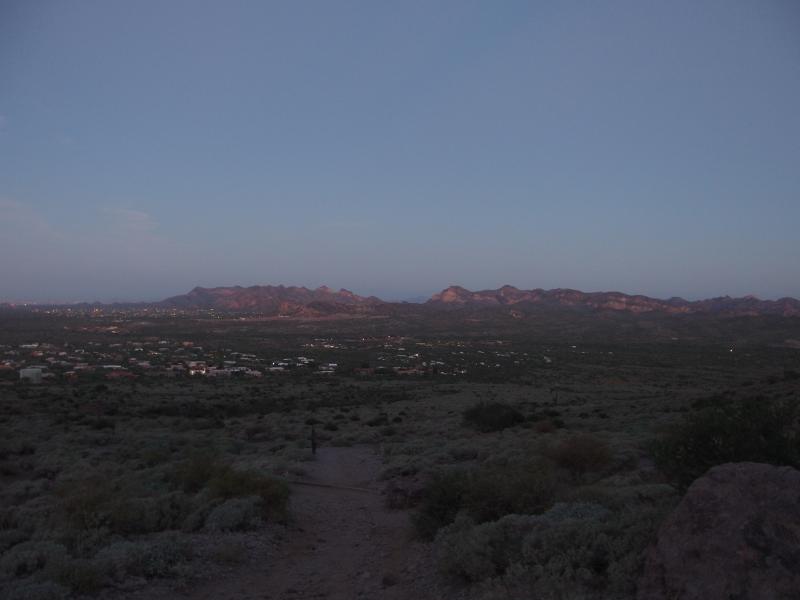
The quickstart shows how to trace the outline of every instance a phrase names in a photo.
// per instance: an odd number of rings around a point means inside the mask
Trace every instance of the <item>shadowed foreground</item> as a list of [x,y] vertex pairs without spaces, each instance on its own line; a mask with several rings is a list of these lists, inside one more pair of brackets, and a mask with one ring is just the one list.
[[385,507],[375,479],[380,466],[380,458],[368,447],[320,448],[315,462],[309,464],[308,475],[303,481],[320,485],[293,484],[291,507],[294,520],[285,543],[263,567],[248,565],[229,578],[204,585],[188,594],[192,600],[253,599],[260,598],[281,599],[320,598],[332,599],[373,598],[426,598],[426,587],[420,577],[425,553],[424,546],[412,540],[408,514],[403,511],[390,511]]

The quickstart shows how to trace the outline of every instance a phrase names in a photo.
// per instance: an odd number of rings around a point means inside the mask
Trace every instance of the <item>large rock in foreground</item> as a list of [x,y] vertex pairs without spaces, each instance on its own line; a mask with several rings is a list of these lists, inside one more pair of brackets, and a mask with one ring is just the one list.
[[649,549],[637,596],[639,600],[711,600],[748,599],[771,600],[800,598],[800,470],[755,463],[732,463],[715,467],[692,484],[681,502],[661,526],[656,544]]

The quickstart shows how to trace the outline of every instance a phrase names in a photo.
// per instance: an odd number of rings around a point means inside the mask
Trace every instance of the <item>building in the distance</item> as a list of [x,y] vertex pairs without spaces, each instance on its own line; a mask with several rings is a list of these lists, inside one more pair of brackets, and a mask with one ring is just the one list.
[[37,383],[37,384],[42,382],[42,368],[24,368],[19,371],[20,380],[25,380],[31,383]]

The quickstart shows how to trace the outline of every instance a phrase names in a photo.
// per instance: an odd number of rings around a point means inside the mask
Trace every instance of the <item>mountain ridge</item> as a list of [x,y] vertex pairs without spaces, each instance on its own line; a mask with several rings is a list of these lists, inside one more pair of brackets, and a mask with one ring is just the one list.
[[336,291],[326,286],[311,289],[300,286],[288,286],[257,285],[246,287],[239,286],[206,288],[197,286],[186,294],[170,297],[157,304],[161,307],[183,309],[212,309],[224,311],[272,313],[290,316],[304,316],[311,317],[342,313],[350,314],[368,312],[378,305],[387,303],[373,296],[363,297],[343,288]]
[[[772,316],[800,317],[800,300],[789,297],[772,300],[762,300],[752,295],[737,297],[724,296],[692,301],[677,297],[660,299],[638,294],[627,294],[615,291],[603,292],[587,292],[566,288],[524,290],[508,284],[495,289],[473,291],[458,285],[452,285],[426,299],[418,299],[418,303],[385,301],[375,296],[362,296],[343,288],[336,290],[324,285],[313,289],[301,286],[267,285],[238,286],[207,287],[197,286],[188,292],[156,302],[49,304],[30,304],[26,306],[61,306],[73,308],[93,308],[110,307],[122,309],[150,307],[162,309],[193,310],[216,310],[222,312],[256,313],[261,315],[312,318],[336,315],[391,316],[434,313],[444,311],[449,313],[499,310],[519,316],[537,310],[553,308],[590,312],[659,313],[675,315],[688,314],[706,314],[714,316]],[[14,308],[14,303],[0,303],[1,308]]]
[[[484,307],[505,308],[534,305],[568,307],[579,309],[621,311],[633,313],[660,312],[670,314],[708,313],[732,316],[763,315],[800,316],[800,300],[787,297],[776,300],[761,300],[751,295],[738,298],[727,296],[691,301],[678,297],[659,299],[639,294],[627,294],[615,291],[605,292],[587,292],[566,288],[545,289],[539,288],[525,290],[507,284],[496,289],[473,291],[458,285],[452,285],[433,295],[425,302],[419,305],[422,309],[450,309]],[[207,287],[197,287],[186,294],[171,297],[157,304],[168,308],[199,309],[270,313],[301,316],[329,315],[338,313],[355,314],[385,313],[401,303],[384,301],[374,296],[361,296],[343,288],[337,291],[324,285],[314,289],[296,286]]]
[[662,312],[670,314],[708,313],[735,316],[774,314],[785,316],[800,316],[800,300],[788,297],[772,300],[761,300],[752,295],[737,298],[725,296],[693,301],[674,296],[665,300],[638,294],[634,295],[614,291],[608,292],[585,292],[567,288],[522,290],[509,284],[493,290],[470,291],[460,286],[451,286],[432,296],[426,304],[442,306],[511,306],[524,303],[580,307],[599,310],[613,310],[637,313],[652,312]]

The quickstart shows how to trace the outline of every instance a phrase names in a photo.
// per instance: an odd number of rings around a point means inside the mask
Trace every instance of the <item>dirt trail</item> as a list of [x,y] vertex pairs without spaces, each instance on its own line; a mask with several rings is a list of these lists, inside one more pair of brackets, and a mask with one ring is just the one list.
[[[424,546],[412,540],[407,512],[386,510],[376,479],[380,466],[380,459],[371,448],[363,447],[346,448],[319,448],[316,461],[309,463],[308,474],[304,481],[323,485],[292,484],[291,509],[295,522],[288,532],[286,541],[277,554],[268,558],[262,569],[249,565],[225,580],[207,584],[187,596],[192,600],[261,599],[282,600],[319,599],[343,600],[382,598],[389,600],[435,598],[424,580],[428,571]],[[343,488],[363,488],[367,491]]]

